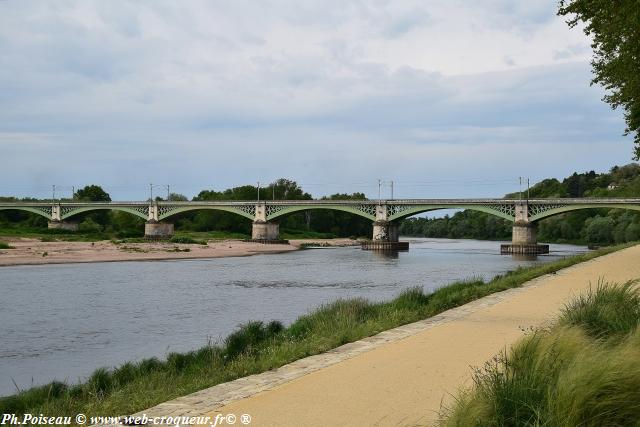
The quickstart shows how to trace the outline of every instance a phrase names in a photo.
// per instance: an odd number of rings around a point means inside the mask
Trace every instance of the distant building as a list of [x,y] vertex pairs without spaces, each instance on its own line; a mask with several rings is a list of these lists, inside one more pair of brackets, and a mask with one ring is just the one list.
[[613,190],[618,188],[618,185],[613,183],[612,183],[607,186],[608,191],[609,190]]

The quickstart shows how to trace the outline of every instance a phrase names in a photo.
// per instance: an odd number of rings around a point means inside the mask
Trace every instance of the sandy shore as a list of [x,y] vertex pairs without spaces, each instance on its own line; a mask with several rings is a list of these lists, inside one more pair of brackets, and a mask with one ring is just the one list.
[[[459,317],[443,313],[441,321],[430,324],[425,321],[415,334],[390,343],[384,343],[373,349],[292,380],[284,380],[270,390],[253,393],[250,385],[240,390],[242,396],[248,396],[208,413],[212,416],[219,414],[250,414],[254,426],[377,425],[430,425],[435,421],[442,402],[449,403],[459,388],[471,386],[472,366],[481,366],[499,352],[523,336],[525,330],[542,325],[555,317],[569,298],[585,291],[601,277],[620,282],[640,277],[640,245],[587,262],[529,282],[525,287],[490,296],[469,305]],[[256,376],[245,381],[252,384],[260,382]],[[305,365],[304,359],[297,364]]]
[[0,266],[72,263],[157,260],[211,258],[245,256],[260,254],[270,254],[286,252],[300,249],[302,243],[312,243],[317,242],[327,246],[350,246],[358,243],[348,239],[319,239],[293,240],[288,244],[264,244],[234,240],[210,241],[207,245],[191,244],[175,244],[162,242],[114,244],[110,241],[88,242],[67,242],[63,241],[43,242],[37,239],[17,238],[3,238],[2,241],[9,243],[14,249],[0,249]]

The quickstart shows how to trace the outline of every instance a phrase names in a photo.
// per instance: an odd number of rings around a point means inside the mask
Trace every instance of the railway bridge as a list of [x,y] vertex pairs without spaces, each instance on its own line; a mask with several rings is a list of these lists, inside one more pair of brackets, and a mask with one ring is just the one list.
[[207,209],[230,212],[253,221],[252,238],[263,241],[279,240],[279,218],[295,212],[318,209],[327,209],[347,212],[372,221],[372,242],[391,248],[399,239],[399,220],[421,213],[445,209],[469,209],[497,216],[513,223],[511,251],[529,253],[538,250],[536,231],[538,221],[551,216],[580,209],[609,208],[640,210],[640,198],[556,198],[551,199],[419,199],[375,200],[285,200],[263,201],[186,201],[182,202],[160,201],[96,202],[59,201],[41,202],[0,202],[0,210],[14,209],[31,212],[47,218],[50,228],[77,229],[77,223],[73,223],[73,217],[80,213],[99,210],[115,210],[127,212],[145,220],[145,237],[167,237],[173,235],[173,225],[170,221],[171,216],[190,211]]

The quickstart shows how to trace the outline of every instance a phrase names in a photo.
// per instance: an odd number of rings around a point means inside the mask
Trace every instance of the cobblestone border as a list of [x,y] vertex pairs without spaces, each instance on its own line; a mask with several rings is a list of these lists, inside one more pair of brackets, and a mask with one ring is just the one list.
[[[276,369],[244,377],[165,402],[132,415],[141,417],[144,413],[148,417],[177,416],[201,416],[234,402],[274,388],[300,377],[372,350],[386,344],[398,341],[439,325],[463,318],[481,309],[492,306],[513,296],[540,285],[549,275],[544,275],[527,282],[522,286],[495,293],[423,320],[401,326],[336,348],[320,354],[311,356],[295,361]],[[571,266],[555,274],[561,275],[576,266]],[[590,262],[604,257],[598,257]]]

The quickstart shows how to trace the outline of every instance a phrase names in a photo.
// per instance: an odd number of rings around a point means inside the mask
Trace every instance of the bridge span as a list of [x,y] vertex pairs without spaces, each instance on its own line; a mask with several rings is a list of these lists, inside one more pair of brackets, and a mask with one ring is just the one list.
[[267,241],[279,239],[278,219],[294,212],[317,209],[326,209],[342,211],[363,217],[372,221],[372,242],[388,243],[392,244],[399,241],[399,220],[421,213],[444,209],[470,209],[500,217],[513,223],[512,246],[516,252],[536,252],[537,243],[536,230],[538,221],[551,216],[576,210],[598,208],[612,208],[640,210],[640,198],[557,198],[552,199],[406,199],[384,200],[289,200],[257,201],[194,201],[174,202],[170,201],[90,202],[64,201],[36,202],[0,202],[0,210],[14,209],[35,213],[48,219],[50,228],[77,229],[77,225],[72,219],[76,214],[98,210],[115,210],[127,212],[146,220],[145,237],[167,237],[173,235],[173,225],[166,220],[177,214],[195,210],[209,209],[230,212],[253,221],[252,239]]

